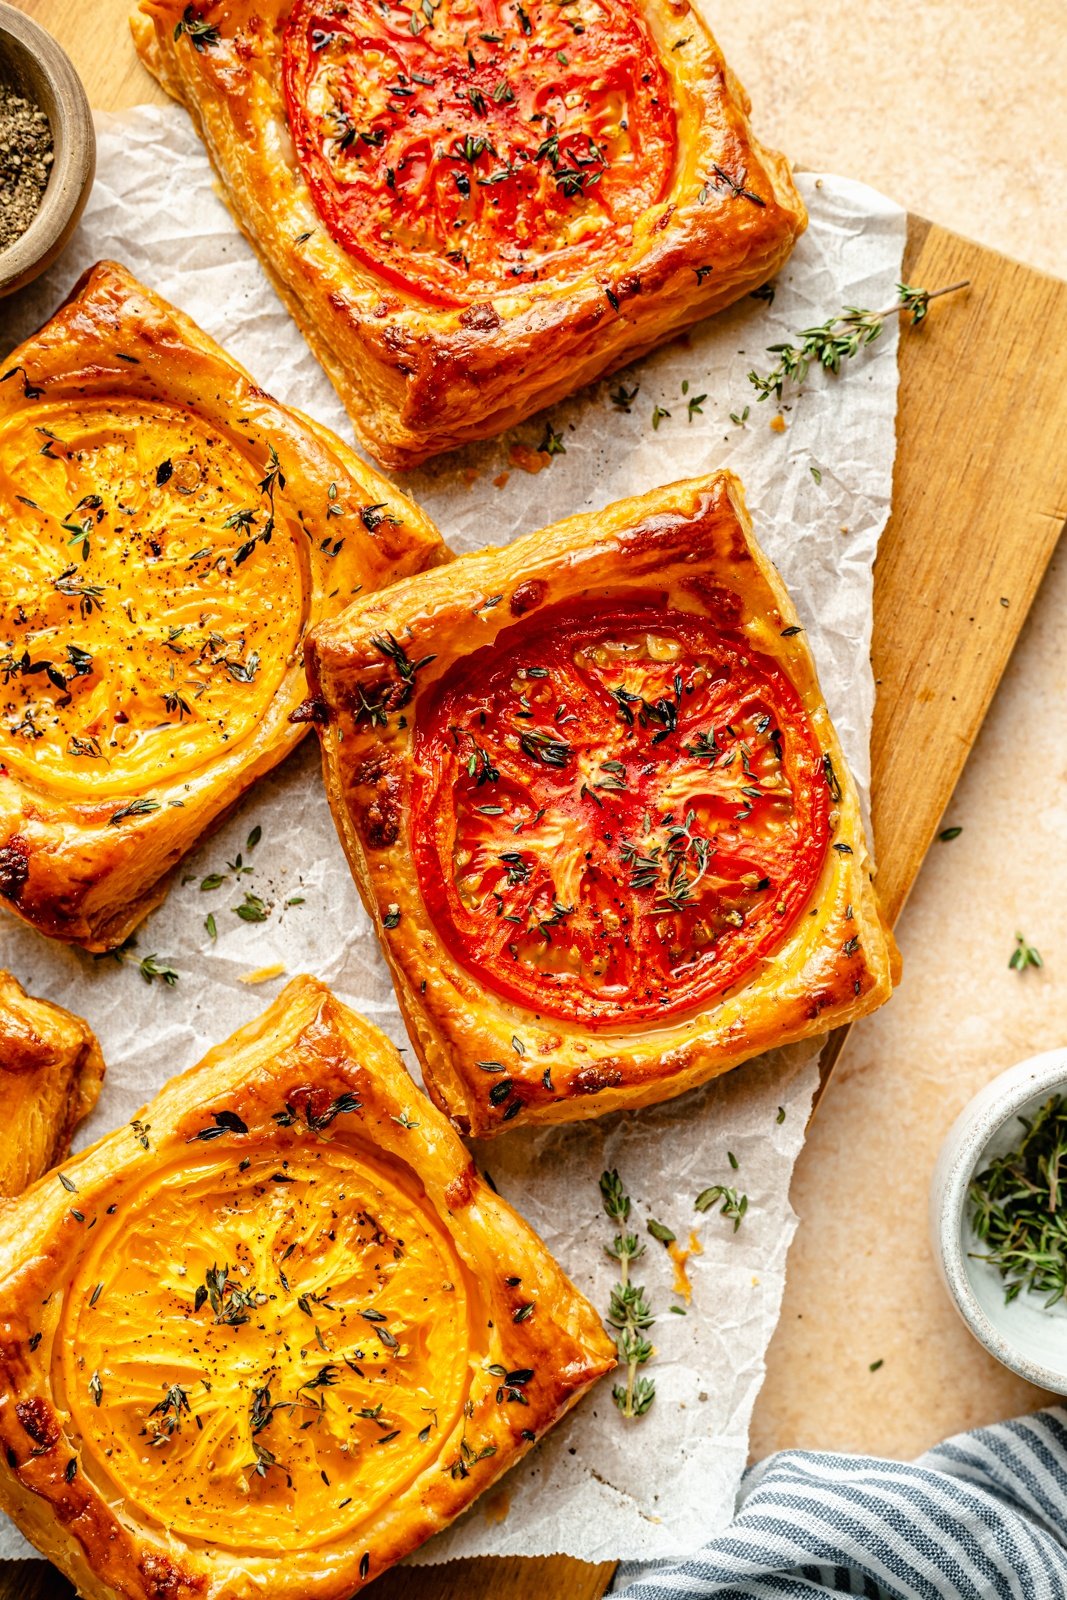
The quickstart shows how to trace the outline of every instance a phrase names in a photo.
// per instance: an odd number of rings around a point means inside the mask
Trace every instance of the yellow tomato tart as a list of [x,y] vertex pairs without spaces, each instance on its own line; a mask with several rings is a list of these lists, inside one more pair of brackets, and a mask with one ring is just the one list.
[[305,693],[301,643],[309,626],[340,609],[355,595],[444,558],[444,548],[431,522],[327,430],[272,400],[196,326],[114,264],[92,269],[57,314],[0,368],[0,902],[48,935],[99,950],[118,945],[165,893],[172,868],[256,778],[278,764],[306,730],[288,720]]
[[265,1013],[164,1088],[140,1116],[49,1177],[0,1216],[0,1505],[89,1600],[257,1600],[342,1600],[458,1516],[615,1363],[600,1321],[524,1222],[481,1179],[456,1133],[415,1087],[386,1038],[311,978],[299,978]]
[[332,810],[364,903],[374,918],[430,1094],[462,1130],[485,1136],[511,1124],[584,1118],[672,1097],[771,1047],[821,1033],[872,1010],[891,994],[897,957],[873,890],[858,798],[827,711],[804,632],[778,575],[755,541],[736,477],[721,473],[616,503],[364,598],[308,637],[308,669]]
[[492,435],[645,352],[764,282],[781,266],[808,219],[784,158],[758,144],[748,123],[749,102],[694,5],[684,0],[238,0],[141,0],[131,19],[135,41],[145,64],[194,117],[236,217],[349,411],[361,442],[388,467],[409,467],[440,451]]
[[17,1194],[67,1156],[73,1131],[95,1105],[104,1075],[104,1065],[95,1035],[85,1021],[60,1007],[28,995],[11,973],[0,970],[0,1106],[3,1110],[4,1130],[0,1148],[0,1198]]

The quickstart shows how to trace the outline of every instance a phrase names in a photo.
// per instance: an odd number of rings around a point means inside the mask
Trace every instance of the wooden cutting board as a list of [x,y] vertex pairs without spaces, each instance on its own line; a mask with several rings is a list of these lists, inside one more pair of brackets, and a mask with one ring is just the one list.
[[[1048,352],[1047,329],[1067,326],[1067,286],[913,216],[904,261],[905,281],[932,288],[969,278],[971,289],[934,305],[924,326],[902,332],[894,508],[876,565],[873,656],[878,692],[872,737],[872,798],[881,897],[892,921],[900,914],[991,700],[1067,517],[1067,388]],[[434,1568],[398,1569],[371,1586],[376,1600],[595,1600],[605,1593],[614,1564],[591,1565],[556,1557],[464,1560]],[[124,20],[129,0],[94,0],[91,27],[83,0],[15,0],[53,32],[75,60],[94,105],[109,110],[161,97],[128,48]],[[0,1562],[0,1600],[68,1600],[74,1591],[46,1562]],[[843,1033],[830,1040],[824,1059],[823,1091],[844,1040]]]

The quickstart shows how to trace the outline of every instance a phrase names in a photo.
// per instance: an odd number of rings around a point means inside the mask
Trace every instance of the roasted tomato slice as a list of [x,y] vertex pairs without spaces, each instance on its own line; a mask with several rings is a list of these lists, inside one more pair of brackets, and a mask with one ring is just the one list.
[[496,992],[540,1013],[605,1026],[673,1016],[699,1008],[746,977],[782,940],[809,900],[828,847],[832,775],[795,689],[777,665],[710,619],[628,598],[617,607],[561,606],[504,631],[494,644],[453,665],[418,708],[412,805],[413,848],[421,890],[435,924],[455,958]]
[[644,21],[630,0],[296,0],[284,31],[283,76],[289,122],[300,164],[327,230],[346,250],[388,280],[434,302],[457,305],[545,276],[564,277],[584,273],[629,241],[635,221],[664,195],[675,153],[675,122],[668,80]]

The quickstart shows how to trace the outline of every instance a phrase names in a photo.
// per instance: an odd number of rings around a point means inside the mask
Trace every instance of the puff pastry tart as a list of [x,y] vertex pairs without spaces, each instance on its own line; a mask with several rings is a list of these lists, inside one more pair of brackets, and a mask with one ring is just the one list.
[[723,472],[622,501],[362,599],[308,637],[308,660],[331,806],[361,894],[376,923],[430,1093],[460,1128],[483,1136],[510,1122],[572,1120],[671,1097],[773,1046],[819,1033],[882,1004],[893,986],[896,955],[873,893],[858,800],[819,688],[811,656],[785,588],[754,540],[737,479]]
[[117,945],[163,895],[174,865],[257,777],[276,765],[305,732],[288,718],[305,693],[301,650],[305,630],[359,593],[443,558],[443,546],[430,521],[326,430],[275,402],[192,323],[114,264],[91,271],[54,318],[0,369],[0,900],[44,933],[98,950]]
[[293,981],[269,1010],[163,1090],[141,1115],[40,1184],[0,1218],[0,1504],[89,1600],[254,1600],[342,1600],[459,1514],[613,1365],[613,1347],[596,1316],[523,1221],[482,1182],[455,1132],[415,1088],[386,1038],[309,977]]
[[105,1069],[97,1041],[87,1022],[60,1007],[28,995],[12,974],[0,970],[0,1102],[4,1116],[4,1135],[0,1145],[0,1197],[16,1195],[68,1155],[72,1133],[96,1103]]
[[348,409],[360,439],[386,466],[409,467],[437,452],[494,434],[657,345],[766,280],[783,264],[807,219],[784,158],[758,144],[748,123],[749,103],[696,9],[685,0],[374,0],[142,0],[132,19],[135,42],[147,66],[195,118],[232,209]]

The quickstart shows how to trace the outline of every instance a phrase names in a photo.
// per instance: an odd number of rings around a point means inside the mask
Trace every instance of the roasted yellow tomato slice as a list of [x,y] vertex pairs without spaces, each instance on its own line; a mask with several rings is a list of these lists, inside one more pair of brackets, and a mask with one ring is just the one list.
[[5,558],[0,576],[0,756],[14,771],[46,781],[53,793],[124,793],[195,770],[254,730],[289,669],[306,620],[307,538],[274,499],[285,479],[269,447],[244,445],[182,407],[122,398],[97,397],[53,407],[47,401],[16,411],[0,429],[0,514],[4,519]]
[[598,1026],[669,1017],[699,1008],[746,977],[782,941],[808,902],[828,848],[831,793],[820,745],[793,686],[777,665],[707,618],[661,608],[652,596],[618,606],[562,605],[515,626],[450,669],[419,706],[412,799],[412,833],[421,893],[453,956],[500,994],[540,1013]]
[[287,1142],[282,1132],[238,1159],[207,1142],[202,1159],[157,1171],[123,1210],[122,1227],[103,1226],[92,1236],[67,1299],[64,1339],[67,1401],[95,1473],[131,1506],[174,1534],[265,1553],[291,1550],[294,1526],[304,1546],[328,1545],[382,1509],[436,1459],[440,1440],[462,1413],[468,1379],[468,1276],[444,1227],[411,1175],[377,1151],[333,1143]]

